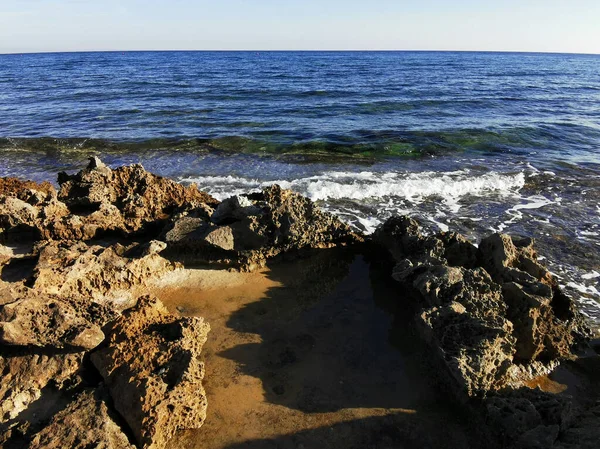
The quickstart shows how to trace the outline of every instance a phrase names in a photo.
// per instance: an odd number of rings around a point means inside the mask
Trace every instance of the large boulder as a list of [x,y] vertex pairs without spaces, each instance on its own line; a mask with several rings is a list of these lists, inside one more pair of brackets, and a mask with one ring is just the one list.
[[108,326],[108,338],[105,346],[93,353],[91,358],[107,384],[115,407],[130,427],[140,448],[162,448],[178,429],[201,428],[206,416],[207,401],[202,384],[204,365],[199,359],[202,347],[206,341],[210,326],[201,318],[177,318],[169,313],[159,300],[149,297],[142,297],[134,308],[125,311],[120,318]]
[[375,232],[374,240],[389,251],[396,263],[392,276],[407,288],[416,299],[422,310],[416,315],[426,338],[454,381],[455,391],[460,396],[482,396],[510,385],[514,388],[534,376],[550,372],[560,360],[572,357],[573,347],[586,336],[586,328],[571,299],[563,293],[550,273],[538,263],[532,239],[514,239],[507,235],[495,234],[483,240],[478,249],[459,234],[444,232],[427,236],[422,233],[417,222],[407,217],[392,217]]

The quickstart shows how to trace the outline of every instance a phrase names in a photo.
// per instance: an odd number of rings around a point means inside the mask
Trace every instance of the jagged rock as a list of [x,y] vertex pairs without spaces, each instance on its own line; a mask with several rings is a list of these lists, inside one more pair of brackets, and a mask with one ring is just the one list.
[[49,183],[37,184],[30,181],[22,181],[12,178],[3,178],[0,182],[0,234],[14,240],[42,240],[47,239],[70,240],[87,240],[109,234],[125,235],[134,232],[143,231],[150,226],[158,226],[158,232],[168,217],[178,211],[192,209],[204,212],[204,216],[208,217],[218,202],[207,194],[199,191],[195,185],[186,187],[176,182],[147,172],[139,164],[112,170],[96,158],[92,158],[87,168],[72,176],[63,173],[59,174],[60,190],[58,194]]
[[493,285],[487,273],[482,269],[473,270],[444,266],[435,266],[420,275],[414,280],[413,285],[420,293],[430,308],[425,310],[420,317],[428,341],[440,350],[451,375],[455,380],[459,391],[464,390],[468,396],[480,396],[489,391],[501,388],[507,381],[506,376],[515,352],[515,340],[511,334],[513,325],[503,317],[505,307],[501,300],[499,287]]
[[32,403],[40,397],[42,389],[50,383],[59,386],[70,379],[80,368],[84,353],[80,352],[68,353],[45,353],[40,351],[22,350],[8,352],[4,349],[0,355],[0,370],[2,377],[0,384],[0,422],[5,422],[16,417]]
[[117,244],[107,248],[97,245],[89,246],[83,242],[51,241],[42,243],[37,249],[39,253],[39,259],[33,273],[32,286],[35,290],[62,296],[82,296],[102,304],[107,304],[116,309],[120,310],[133,304],[136,296],[135,289],[143,287],[150,278],[157,277],[177,268],[178,264],[166,260],[157,254],[165,248],[164,242],[153,241],[140,245],[125,246]]
[[35,435],[29,445],[29,449],[60,449],[64,448],[79,449],[87,449],[92,447],[100,449],[135,449],[117,423],[113,420],[102,394],[93,390],[86,390],[64,409],[55,415],[47,426]]
[[308,248],[325,248],[362,241],[362,237],[352,232],[350,228],[332,215],[321,211],[308,199],[289,190],[283,190],[276,184],[258,193],[234,196],[220,203],[210,218],[183,217],[173,221],[164,231],[163,236],[168,245],[167,254],[185,260],[193,259],[203,262],[216,262],[233,264],[243,269],[250,269],[263,265],[267,259],[284,252]]
[[195,185],[186,187],[174,181],[149,173],[139,164],[122,167],[112,170],[105,165],[97,158],[92,158],[87,168],[72,176],[63,173],[59,175],[60,190],[58,196],[74,214],[85,214],[92,213],[107,205],[112,205],[118,209],[126,232],[137,231],[154,222],[165,219],[179,209],[206,208],[208,212],[212,212],[212,207],[218,202],[209,195],[199,191]]
[[93,349],[103,341],[104,335],[101,328],[113,315],[107,308],[99,304],[74,298],[64,299],[50,295],[29,292],[26,296],[12,303],[0,307],[0,343],[9,345],[80,349],[85,350]]
[[534,243],[533,239],[527,238],[512,238],[508,235],[495,233],[482,240],[479,246],[479,256],[481,265],[485,268],[496,281],[500,283],[513,281],[518,282],[542,282],[548,285],[555,285],[551,275],[544,267],[537,262],[537,255],[533,247]]
[[202,384],[204,365],[198,359],[210,328],[202,318],[177,318],[170,314],[159,300],[149,297],[142,297],[134,308],[125,311],[119,319],[109,325],[107,344],[92,354],[91,358],[107,384],[116,409],[131,427],[140,448],[162,448],[178,429],[200,428],[206,416],[207,403]]
[[26,181],[11,177],[6,177],[4,178],[0,178],[0,196],[15,197],[34,205],[39,203],[53,196],[56,196],[56,191],[52,185],[48,182],[37,183],[32,181]]
[[527,380],[526,373],[536,373],[555,367],[558,360],[571,357],[573,346],[584,337],[584,325],[571,299],[564,295],[549,272],[538,263],[532,239],[513,239],[508,235],[495,234],[483,240],[478,249],[458,234],[444,232],[425,237],[421,232],[418,223],[408,217],[392,217],[375,232],[374,240],[389,251],[397,263],[392,274],[393,278],[410,288],[423,308],[419,316],[424,336],[438,354],[454,379],[459,395],[484,396],[489,392]]

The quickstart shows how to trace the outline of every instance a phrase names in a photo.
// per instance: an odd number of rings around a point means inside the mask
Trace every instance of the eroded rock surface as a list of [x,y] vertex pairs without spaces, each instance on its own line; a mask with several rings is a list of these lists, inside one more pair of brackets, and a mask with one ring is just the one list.
[[202,318],[177,318],[170,314],[158,299],[143,296],[134,308],[125,311],[121,317],[109,326],[108,339],[105,346],[92,354],[93,363],[97,367],[109,388],[115,407],[131,427],[140,448],[162,448],[178,429],[200,428],[206,416],[207,401],[202,385],[204,366],[199,357],[210,327]]
[[[395,263],[392,276],[401,284],[415,305],[418,328],[432,351],[435,366],[442,367],[446,374],[441,376],[443,385],[449,385],[454,393],[463,400],[469,399],[468,407],[477,419],[482,419],[494,441],[501,447],[519,448],[590,447],[588,442],[596,434],[589,422],[598,423],[593,410],[585,411],[587,405],[576,404],[569,395],[558,395],[527,387],[532,380],[545,376],[558,366],[561,361],[573,359],[575,348],[589,336],[589,332],[573,301],[562,292],[553,276],[538,262],[532,239],[515,238],[502,234],[494,234],[482,240],[478,248],[458,234],[446,232],[425,236],[416,222],[408,217],[393,217],[377,230],[374,240],[389,251]],[[582,437],[581,446],[570,446],[578,434]]]
[[220,262],[251,270],[256,267],[263,266],[266,260],[282,253],[307,248],[324,248],[361,242],[363,238],[336,217],[319,209],[308,199],[294,192],[273,185],[257,193],[234,196],[220,203],[209,218],[196,214],[175,219],[164,231],[163,236],[168,245],[167,252],[184,260],[192,260],[204,262]]
[[111,310],[99,304],[77,298],[68,298],[62,299],[56,296],[29,292],[26,296],[0,308],[0,343],[15,346],[25,346],[48,347],[61,349],[66,348],[78,350],[90,350],[99,345],[105,339],[101,328],[113,315]]
[[22,240],[32,239],[87,240],[111,234],[125,235],[136,232],[160,230],[169,216],[178,211],[194,208],[199,209],[205,208],[208,215],[218,202],[207,194],[199,191],[195,185],[187,187],[168,179],[147,172],[138,164],[112,170],[96,158],[92,158],[87,168],[72,176],[63,173],[59,174],[60,190],[58,194],[53,187],[47,183],[38,184],[6,177],[0,185],[0,234]]
[[51,383],[56,386],[60,386],[71,379],[80,370],[84,352],[45,353],[41,351],[32,351],[23,349],[19,351],[9,351],[3,350],[0,356],[0,372],[2,372],[2,378],[0,382],[0,422],[5,422],[15,418],[33,402],[40,398],[42,390]]
[[527,380],[527,373],[542,374],[545,366],[550,372],[558,360],[570,357],[575,343],[585,337],[585,327],[571,300],[563,294],[549,272],[538,263],[532,239],[513,239],[508,235],[495,234],[483,240],[478,249],[456,233],[442,233],[425,237],[421,232],[418,223],[408,217],[392,217],[376,233],[375,240],[389,250],[396,262],[393,277],[411,290],[422,308],[418,317],[424,336],[439,355],[455,382],[456,392],[460,395],[480,397],[509,385],[516,386]]
[[198,190],[195,184],[187,187],[168,179],[149,173],[139,164],[122,167],[112,170],[96,158],[92,158],[87,168],[72,176],[63,173],[59,174],[60,190],[58,196],[74,213],[93,213],[108,205],[115,207],[122,219],[123,231],[130,232],[137,231],[158,220],[163,220],[180,209],[205,208],[209,211],[218,202],[209,195]]
[[148,279],[160,276],[179,267],[179,265],[162,258],[159,253],[167,246],[162,242],[156,241],[125,246],[118,243],[108,247],[97,245],[88,246],[85,242],[61,241],[49,241],[39,245],[37,249],[39,257],[32,276],[31,285],[36,290],[63,296],[84,296],[96,302],[109,305],[118,310],[131,306],[137,297],[135,291],[142,289]]
[[70,404],[63,410],[56,414],[48,424],[33,437],[28,449],[60,449],[64,448],[79,449],[87,449],[91,447],[102,449],[134,449],[135,445],[131,444],[119,425],[114,420],[110,413],[103,394],[99,391],[85,390]]

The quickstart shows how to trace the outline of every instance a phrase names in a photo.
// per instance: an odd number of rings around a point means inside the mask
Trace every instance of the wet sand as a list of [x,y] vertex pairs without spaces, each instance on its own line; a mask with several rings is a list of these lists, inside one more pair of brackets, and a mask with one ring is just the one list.
[[397,287],[388,282],[389,277],[372,268],[363,258],[334,251],[324,251],[307,259],[280,263],[257,273],[243,273],[209,270],[184,270],[163,278],[154,292],[174,314],[204,316],[213,327],[203,353],[206,366],[205,386],[209,400],[208,416],[202,429],[181,432],[172,440],[169,449],[196,448],[396,448],[449,448],[478,447],[479,436],[467,417],[439,392],[433,389],[433,379],[419,359],[416,340],[409,329],[410,309],[403,316]]

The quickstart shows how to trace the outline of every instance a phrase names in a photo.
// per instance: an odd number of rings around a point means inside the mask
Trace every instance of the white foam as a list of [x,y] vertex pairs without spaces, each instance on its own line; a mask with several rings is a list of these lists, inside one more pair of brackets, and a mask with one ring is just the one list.
[[524,173],[510,174],[501,174],[492,172],[481,175],[470,175],[466,169],[452,172],[388,173],[360,172],[326,172],[320,175],[291,180],[274,180],[268,181],[231,176],[209,176],[181,179],[185,182],[195,182],[202,189],[207,191],[220,199],[239,193],[243,189],[248,190],[259,189],[272,184],[278,184],[282,187],[291,189],[307,196],[314,201],[325,201],[334,199],[366,200],[370,199],[379,200],[394,196],[417,204],[431,197],[439,197],[451,212],[456,213],[460,208],[459,201],[467,195],[480,196],[491,194],[505,195],[517,193],[525,184]]
[[587,280],[594,279],[600,277],[600,273],[599,273],[596,271],[592,271],[589,273],[587,273],[581,276],[582,279]]
[[566,285],[580,292],[581,293],[586,294],[590,294],[598,296],[600,293],[596,287],[592,286],[587,286],[582,284],[578,284],[574,282],[568,282]]

